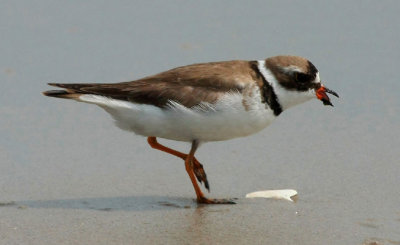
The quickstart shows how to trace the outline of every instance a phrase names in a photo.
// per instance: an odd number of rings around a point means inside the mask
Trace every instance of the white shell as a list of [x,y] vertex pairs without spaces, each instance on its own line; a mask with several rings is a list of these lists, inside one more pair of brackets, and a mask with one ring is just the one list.
[[246,198],[263,198],[282,199],[287,200],[292,202],[295,201],[297,194],[298,194],[296,190],[290,189],[284,189],[280,190],[270,190],[258,191],[246,194]]

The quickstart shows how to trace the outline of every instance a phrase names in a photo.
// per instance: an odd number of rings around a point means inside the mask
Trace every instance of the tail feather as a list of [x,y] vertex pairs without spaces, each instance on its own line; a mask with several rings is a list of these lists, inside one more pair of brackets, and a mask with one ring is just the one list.
[[59,98],[70,99],[78,99],[81,94],[73,92],[72,92],[65,90],[48,90],[50,91],[46,91],[42,93],[46,96]]
[[81,88],[90,87],[92,84],[87,83],[89,84],[69,83],[48,83],[48,85],[61,88],[67,89],[69,91],[79,91]]
[[48,85],[65,89],[66,90],[49,90],[42,93],[46,96],[58,98],[71,99],[77,99],[85,92],[80,91],[81,88],[84,87],[88,86],[88,84],[72,84],[54,83],[48,83]]
[[98,95],[115,98],[115,99],[119,99],[128,100],[127,98],[131,92],[131,90],[127,89],[125,83],[110,84],[104,83],[60,83],[48,83],[48,85],[56,87],[63,89],[64,90],[52,90],[43,92],[44,95],[52,97],[71,99],[78,99],[81,95],[85,94],[89,94]]

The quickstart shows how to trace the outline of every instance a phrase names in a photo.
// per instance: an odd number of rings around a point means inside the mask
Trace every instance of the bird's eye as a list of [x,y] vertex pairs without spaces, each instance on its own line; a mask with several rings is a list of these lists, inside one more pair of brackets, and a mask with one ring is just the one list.
[[299,83],[306,83],[310,80],[310,76],[300,72],[296,72],[295,75],[295,81]]

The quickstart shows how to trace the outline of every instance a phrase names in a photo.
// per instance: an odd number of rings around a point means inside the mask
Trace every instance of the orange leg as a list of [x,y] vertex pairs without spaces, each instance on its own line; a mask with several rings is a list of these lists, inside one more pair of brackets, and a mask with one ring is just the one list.
[[196,151],[198,146],[198,142],[193,140],[191,149],[185,161],[185,167],[188,174],[195,190],[197,198],[197,202],[199,203],[208,204],[235,204],[234,202],[229,200],[223,199],[209,199],[205,197],[197,183],[193,172],[193,163],[195,151]]
[[[178,157],[184,160],[187,158],[188,154],[185,154],[167,147],[158,143],[156,137],[148,137],[148,142],[152,148],[163,151]],[[203,181],[206,188],[209,192],[209,185],[206,174],[204,170],[203,165],[195,158],[193,158],[193,171],[196,177],[201,184]]]
[[230,200],[222,199],[207,199],[202,192],[196,181],[195,174],[199,181],[203,180],[207,189],[208,189],[208,183],[203,167],[197,160],[194,156],[195,152],[198,147],[198,142],[193,140],[191,149],[189,154],[185,154],[164,146],[158,143],[155,137],[148,137],[148,142],[152,148],[160,150],[181,158],[185,161],[185,167],[196,193],[198,203],[209,204],[236,204]]

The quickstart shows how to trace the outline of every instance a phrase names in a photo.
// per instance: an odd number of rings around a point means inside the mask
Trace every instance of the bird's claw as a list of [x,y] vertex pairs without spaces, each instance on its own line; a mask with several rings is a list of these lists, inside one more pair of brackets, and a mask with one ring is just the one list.
[[194,173],[197,179],[200,183],[204,182],[204,185],[208,192],[210,191],[209,184],[207,178],[207,176],[205,172],[202,164],[196,159],[194,159],[193,170]]
[[210,199],[203,197],[201,197],[197,199],[197,203],[202,204],[237,204],[234,202],[230,199]]

